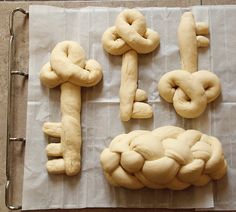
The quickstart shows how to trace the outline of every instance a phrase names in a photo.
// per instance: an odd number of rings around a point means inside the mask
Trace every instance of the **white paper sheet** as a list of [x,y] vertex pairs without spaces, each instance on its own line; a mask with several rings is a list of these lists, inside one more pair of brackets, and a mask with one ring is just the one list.
[[[199,50],[199,70],[208,69],[216,73],[222,81],[222,96],[209,106],[202,116],[193,120],[187,120],[176,115],[173,106],[167,103],[160,98],[156,89],[158,81],[163,74],[169,71],[180,68],[180,63],[177,40],[177,29],[181,15],[185,11],[190,9],[172,8],[138,8],[146,17],[148,26],[160,33],[161,41],[160,48],[152,53],[139,57],[139,87],[148,92],[149,102],[153,107],[155,118],[146,120],[132,120],[126,123],[122,123],[119,118],[119,102],[118,93],[120,81],[121,57],[108,55],[103,49],[100,41],[103,33],[108,27],[113,25],[116,17],[123,8],[96,8],[68,9],[45,6],[32,5],[30,9],[30,21],[29,25],[30,51],[27,122],[27,141],[26,145],[23,192],[23,210],[38,209],[98,207],[148,207],[171,208],[210,208],[214,206],[218,209],[236,209],[236,204],[234,199],[236,186],[233,181],[236,176],[236,157],[233,153],[236,148],[236,132],[234,128],[236,124],[236,91],[234,90],[236,78],[236,39],[235,35],[236,27],[236,7],[191,7],[197,21],[204,21],[209,22],[211,47],[206,50]],[[218,137],[222,143],[229,166],[228,175],[214,185],[214,200],[211,183],[201,188],[192,187],[183,191],[157,190],[145,189],[134,191],[111,187],[104,178],[99,160],[100,153],[116,135],[136,129],[146,129],[150,130],[165,125],[173,125],[185,128],[193,128]],[[72,40],[79,42],[86,52],[87,58],[94,58],[102,64],[103,70],[103,81],[93,88],[82,88],[82,135],[83,139],[82,150],[82,173],[74,177],[69,177],[62,175],[48,175],[45,166],[47,159],[45,148],[48,142],[41,129],[44,121],[60,121],[60,89],[48,89],[40,85],[39,76],[39,69],[49,60],[50,52],[59,41]]]

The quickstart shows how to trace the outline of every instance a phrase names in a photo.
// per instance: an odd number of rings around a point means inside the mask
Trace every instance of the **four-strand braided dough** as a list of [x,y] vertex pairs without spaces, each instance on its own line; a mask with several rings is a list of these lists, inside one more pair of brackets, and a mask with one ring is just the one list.
[[133,131],[127,134],[122,134],[114,138],[110,144],[110,146],[103,151],[100,158],[102,167],[105,175],[110,184],[116,186],[120,186],[131,189],[139,189],[145,186],[154,189],[166,188],[178,190],[184,189],[191,185],[202,186],[206,184],[211,180],[215,180],[219,179],[225,175],[227,169],[227,165],[222,150],[221,143],[214,137],[208,136],[196,130],[185,130],[181,128],[172,126],[164,126],[151,131],[145,131],[139,130]]
[[185,12],[181,18],[180,24],[178,30],[178,37],[180,49],[180,53],[182,68],[182,70],[176,70],[169,72],[162,76],[159,82],[158,86],[159,94],[168,102],[172,103],[177,113],[181,116],[185,118],[195,118],[199,116],[204,112],[206,107],[208,103],[214,100],[220,95],[221,89],[220,81],[216,75],[209,71],[203,70],[197,72],[198,62],[198,56],[197,47],[205,47],[209,45],[209,41],[207,37],[201,36],[208,34],[208,27],[206,23],[200,22],[195,24],[195,21],[192,12]]
[[78,43],[71,41],[64,41],[57,44],[53,50],[50,57],[50,61],[43,66],[40,72],[40,80],[47,87],[52,88],[60,85],[61,91],[61,122],[57,123],[50,122],[44,123],[43,130],[47,135],[60,138],[60,143],[51,143],[47,145],[46,150],[48,156],[59,157],[63,157],[58,159],[49,160],[46,166],[49,173],[57,174],[64,173],[70,176],[77,174],[80,170],[81,131],[80,121],[81,101],[81,86],[88,87],[96,85],[102,79],[102,69],[99,63],[94,60],[86,60],[85,53]]
[[122,61],[121,78],[121,82],[119,94],[120,98],[120,116],[122,121],[127,121],[133,118],[150,118],[153,114],[151,106],[146,103],[141,102],[147,100],[147,95],[145,91],[137,88],[138,72],[138,58],[137,53],[142,54],[150,53],[156,49],[159,44],[160,39],[158,33],[146,27],[146,21],[144,16],[138,11],[134,9],[126,9],[119,14],[116,19],[115,26],[108,28],[104,33],[102,37],[102,43],[105,50],[109,53],[115,55],[123,55]]

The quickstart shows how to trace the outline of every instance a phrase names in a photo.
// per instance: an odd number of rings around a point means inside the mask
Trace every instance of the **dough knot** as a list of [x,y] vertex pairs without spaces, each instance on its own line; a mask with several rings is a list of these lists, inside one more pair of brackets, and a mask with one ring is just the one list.
[[40,78],[42,83],[47,87],[52,88],[66,82],[70,82],[75,85],[79,86],[88,87],[93,86],[101,80],[102,76],[102,67],[97,61],[93,60],[86,60],[84,51],[78,43],[73,41],[64,41],[57,44],[53,50],[50,57],[50,62],[46,63],[42,68],[40,74]]
[[156,49],[159,44],[160,40],[158,33],[146,27],[146,22],[145,18],[138,10],[132,9],[126,9],[118,15],[116,19],[115,26],[108,28],[104,33],[102,39],[103,46],[105,50],[111,54],[116,55],[121,55],[128,51],[132,49],[141,54],[145,54],[151,52]]
[[185,189],[191,185],[202,186],[206,184],[211,180],[217,180],[221,178],[226,174],[227,166],[222,150],[221,143],[214,137],[208,136],[196,130],[185,130],[181,128],[172,126],[164,126],[151,131],[145,131],[139,130],[133,131],[127,134],[123,134],[119,135],[113,139],[108,148],[104,149],[100,158],[102,167],[105,175],[110,184],[116,186],[120,186],[131,189],[138,189],[145,187],[156,189],[167,188],[177,190]]
[[220,94],[221,90],[220,80],[216,75],[209,71],[204,70],[192,73],[182,70],[177,70],[166,73],[162,76],[158,84],[158,89],[161,96],[168,102],[173,104],[176,111],[179,115],[185,118],[193,118],[197,117],[204,112],[207,105],[207,103],[214,101]]

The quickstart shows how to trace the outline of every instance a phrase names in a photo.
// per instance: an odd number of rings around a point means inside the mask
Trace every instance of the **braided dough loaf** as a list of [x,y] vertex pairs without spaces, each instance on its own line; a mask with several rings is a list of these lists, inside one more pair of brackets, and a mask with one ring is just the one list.
[[181,18],[180,24],[178,30],[178,37],[179,41],[181,62],[182,66],[182,70],[176,70],[169,72],[162,76],[158,84],[158,88],[160,96],[168,102],[172,103],[177,113],[181,116],[185,118],[195,118],[201,115],[205,110],[207,103],[214,101],[220,94],[221,90],[220,80],[215,74],[209,71],[203,70],[197,72],[198,66],[198,56],[197,47],[206,47],[209,45],[209,41],[207,37],[201,36],[208,34],[208,24],[200,22],[195,24],[194,18],[192,12],[185,12]]
[[43,132],[52,137],[57,137],[61,139],[60,143],[51,143],[47,145],[46,150],[48,156],[53,157],[61,157],[58,159],[49,160],[46,166],[49,173],[56,174],[64,173],[70,176],[77,174],[80,170],[81,132],[80,120],[81,102],[81,86],[88,87],[96,85],[102,79],[102,69],[99,63],[94,60],[90,60],[86,61],[84,50],[80,46],[79,44],[73,41],[64,41],[57,44],[53,50],[50,57],[50,61],[43,66],[40,72],[40,79],[43,85],[52,88],[60,85],[61,91],[61,123],[47,122],[43,124]]
[[121,134],[114,138],[110,144],[110,146],[103,151],[100,158],[102,167],[105,175],[110,184],[114,186],[120,186],[131,189],[139,189],[145,186],[149,188],[156,189],[167,188],[177,190],[185,189],[191,185],[202,186],[206,184],[211,180],[217,180],[221,178],[226,174],[227,166],[222,150],[221,143],[214,137],[208,136],[196,130],[185,130],[181,128],[172,126],[164,126],[151,131],[145,131],[139,130],[133,131],[127,134]]
[[142,54],[150,53],[156,49],[159,44],[160,39],[158,33],[146,27],[146,21],[144,16],[138,11],[134,9],[126,9],[118,15],[114,26],[107,29],[104,33],[102,37],[102,43],[105,50],[109,53],[115,55],[123,55],[122,60],[121,78],[121,82],[119,94],[120,98],[120,116],[122,121],[127,121],[133,118],[150,118],[153,114],[151,106],[146,103],[141,102],[147,100],[147,95],[145,91],[137,88],[138,72],[138,57],[137,53]]

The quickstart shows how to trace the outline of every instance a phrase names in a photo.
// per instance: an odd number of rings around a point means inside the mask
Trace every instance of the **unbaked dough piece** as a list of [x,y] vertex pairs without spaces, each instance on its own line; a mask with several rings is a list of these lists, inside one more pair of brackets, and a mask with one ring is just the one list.
[[120,116],[122,121],[127,121],[131,119],[129,118],[149,118],[153,116],[152,107],[148,104],[140,101],[145,101],[147,98],[146,92],[140,89],[137,89],[138,71],[137,72],[138,67],[137,60],[137,55],[136,51],[132,50],[130,50],[123,54],[122,60],[121,77],[121,82],[119,94],[120,98]]
[[150,53],[156,49],[159,44],[160,40],[159,35],[154,31],[148,28],[147,29],[145,17],[138,11],[134,9],[126,9],[117,16],[115,23],[115,26],[108,28],[104,33],[102,37],[102,41],[103,47],[108,53],[115,55],[123,55],[122,59],[121,80],[120,93],[119,91],[120,101],[120,116],[122,121],[127,121],[133,118],[150,118],[153,114],[151,106],[146,103],[141,102],[147,100],[147,96],[146,92],[142,90],[137,88],[138,72],[138,57],[137,53],[142,54]]
[[227,168],[227,163],[224,157],[221,144],[215,137],[205,135],[196,130],[185,130],[181,128],[172,126],[164,126],[151,131],[133,131],[127,134],[123,134],[119,135],[113,139],[108,148],[105,148],[101,154],[100,159],[104,174],[110,184],[114,186],[119,186],[131,189],[139,189],[145,187],[156,189],[167,188],[175,190],[182,190],[192,185],[199,186],[203,186],[212,180],[219,180],[226,174]]
[[201,115],[205,110],[208,103],[216,99],[220,95],[221,91],[221,86],[219,78],[213,73],[209,71],[203,70],[198,72],[198,53],[197,51],[198,47],[207,47],[209,44],[209,39],[203,35],[208,35],[208,25],[202,22],[196,23],[195,22],[192,12],[186,12],[182,15],[178,31],[178,38],[180,50],[181,65],[182,69],[169,72],[162,76],[158,84],[158,88],[160,96],[168,102],[172,103],[177,113],[181,116],[185,118],[195,118]]
[[50,57],[50,62],[43,66],[40,72],[40,79],[43,85],[50,88],[60,85],[61,93],[61,123],[48,122],[44,123],[43,128],[44,133],[50,136],[60,138],[60,143],[51,143],[47,145],[46,150],[47,155],[51,157],[59,157],[61,158],[49,160],[46,165],[48,172],[54,174],[59,174],[64,173],[70,176],[75,175],[80,171],[81,161],[80,151],[82,142],[81,137],[80,114],[81,110],[81,86],[88,87],[93,86],[101,80],[102,76],[102,69],[100,64],[94,60],[90,60],[86,61],[84,50],[80,46],[79,44],[73,41],[64,41],[57,44],[53,50]]

